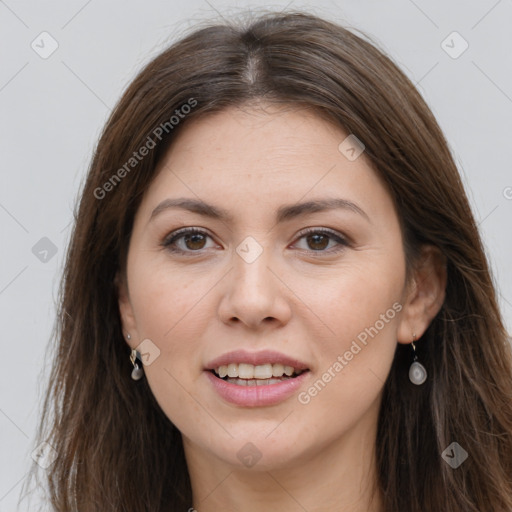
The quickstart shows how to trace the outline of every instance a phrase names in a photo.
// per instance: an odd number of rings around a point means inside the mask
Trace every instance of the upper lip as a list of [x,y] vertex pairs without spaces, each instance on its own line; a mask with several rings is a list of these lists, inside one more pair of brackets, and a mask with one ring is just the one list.
[[284,366],[290,366],[297,370],[305,370],[309,369],[307,364],[294,358],[272,350],[266,350],[255,352],[250,352],[243,350],[236,350],[224,354],[214,359],[207,364],[205,369],[209,370],[213,370],[221,366],[233,363],[237,364],[240,363],[251,364],[255,366],[266,364],[281,364]]

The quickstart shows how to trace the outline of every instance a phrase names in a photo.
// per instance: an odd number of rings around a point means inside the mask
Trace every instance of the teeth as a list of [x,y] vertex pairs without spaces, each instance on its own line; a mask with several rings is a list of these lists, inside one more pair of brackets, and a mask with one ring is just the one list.
[[289,366],[285,366],[284,368],[284,372],[287,376],[291,376],[293,374],[294,370],[294,368]]
[[239,364],[238,367],[238,377],[242,379],[253,379],[255,375],[255,368],[253,365],[247,364]]
[[273,365],[271,364],[266,364],[262,365],[259,365],[254,367],[254,377],[257,379],[268,379],[272,378],[273,374]]
[[227,382],[238,385],[245,386],[257,386],[268,385],[272,384],[279,383],[290,378],[286,376],[282,378],[260,379],[251,379],[247,380],[238,378],[227,378]]
[[234,363],[230,363],[229,365],[223,365],[215,369],[215,371],[222,379],[224,377],[245,379],[250,381],[256,379],[267,380],[273,377],[281,377],[284,375],[291,377],[294,373],[299,374],[303,371],[296,371],[293,367],[280,364],[271,364],[269,363],[255,366],[250,364],[242,363],[238,364]]
[[227,375],[232,378],[237,377],[238,377],[238,369],[239,365],[235,364],[229,364],[227,367]]
[[284,366],[281,364],[274,364],[273,366],[272,364],[273,371],[272,369],[272,374],[274,377],[278,377],[283,375],[284,373]]

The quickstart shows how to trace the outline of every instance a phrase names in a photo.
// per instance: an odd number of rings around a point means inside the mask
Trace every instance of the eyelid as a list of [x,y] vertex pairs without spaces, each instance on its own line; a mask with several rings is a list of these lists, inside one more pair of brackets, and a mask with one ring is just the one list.
[[333,238],[337,238],[344,241],[344,242],[349,243],[350,241],[349,237],[337,231],[330,228],[322,227],[309,227],[311,228],[306,228],[300,231],[296,236],[298,238],[302,238],[302,237],[311,233],[320,233],[332,235]]

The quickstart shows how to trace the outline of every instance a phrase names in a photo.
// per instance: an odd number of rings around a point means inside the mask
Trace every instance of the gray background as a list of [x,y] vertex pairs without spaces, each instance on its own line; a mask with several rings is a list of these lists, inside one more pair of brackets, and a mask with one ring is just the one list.
[[[69,235],[73,207],[100,131],[112,107],[140,67],[196,22],[233,15],[246,8],[305,9],[348,26],[361,29],[377,41],[416,84],[439,121],[455,157],[486,244],[508,330],[512,332],[512,277],[508,271],[512,250],[509,224],[512,217],[512,127],[512,31],[512,0],[450,1],[403,0],[379,1],[317,1],[314,7],[301,2],[245,2],[229,3],[218,0],[157,1],[143,2],[112,0],[24,2],[0,1],[0,45],[2,49],[0,70],[1,152],[0,224],[1,233],[0,308],[2,331],[2,355],[0,377],[0,512],[16,511],[16,500],[29,465],[42,393],[40,388],[47,371],[43,358],[54,320],[56,294]],[[470,47],[457,58],[452,58],[464,48],[464,40],[450,34],[456,30]],[[56,51],[45,59],[40,54],[51,50],[51,44],[58,44]]]

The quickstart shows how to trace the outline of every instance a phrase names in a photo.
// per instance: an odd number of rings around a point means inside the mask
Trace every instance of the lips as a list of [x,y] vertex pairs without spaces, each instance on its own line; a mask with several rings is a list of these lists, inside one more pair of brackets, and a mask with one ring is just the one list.
[[[304,362],[295,358],[276,351],[266,350],[255,352],[250,352],[243,350],[236,350],[222,355],[208,362],[204,369],[204,375],[218,394],[226,401],[239,406],[247,407],[270,406],[286,400],[301,387],[310,374],[311,368]],[[280,376],[274,378],[274,374]]]
[[[243,385],[239,382],[232,382],[226,381],[216,376],[213,371],[204,370],[203,374],[214,390],[225,402],[241,407],[263,407],[276,405],[289,399],[304,385],[311,373],[306,370],[296,377],[289,377],[276,379],[278,382],[263,381],[247,383]],[[233,379],[240,381],[243,379]]]

